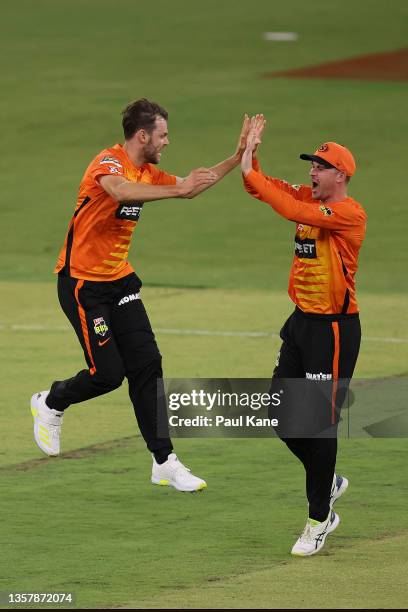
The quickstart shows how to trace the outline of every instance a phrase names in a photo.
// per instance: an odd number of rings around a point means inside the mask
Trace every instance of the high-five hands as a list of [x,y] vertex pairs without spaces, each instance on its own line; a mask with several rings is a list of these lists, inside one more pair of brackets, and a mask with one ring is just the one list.
[[251,118],[246,142],[246,147],[241,160],[241,168],[244,175],[246,175],[250,173],[252,169],[252,158],[257,149],[259,144],[261,144],[261,137],[266,125],[266,121],[264,118],[263,114],[257,114]]
[[180,193],[178,197],[191,199],[210,187],[218,181],[237,165],[241,162],[242,172],[247,175],[252,169],[252,157],[261,141],[261,136],[266,124],[263,114],[257,114],[250,119],[245,113],[240,134],[235,152],[233,156],[211,168],[198,168],[190,172],[190,174],[180,182]]

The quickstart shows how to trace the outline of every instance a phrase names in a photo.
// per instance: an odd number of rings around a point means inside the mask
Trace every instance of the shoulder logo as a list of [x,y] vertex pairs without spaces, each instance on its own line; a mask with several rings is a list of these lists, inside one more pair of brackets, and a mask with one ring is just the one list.
[[99,163],[100,165],[107,164],[112,164],[118,167],[118,168],[122,168],[123,167],[120,161],[117,159],[111,156],[106,156],[102,158]]
[[319,209],[325,216],[329,216],[333,214],[333,210],[328,207],[324,205],[321,205],[319,208]]
[[326,152],[329,148],[328,144],[327,143],[323,143],[320,147],[319,145],[318,151],[321,152]]

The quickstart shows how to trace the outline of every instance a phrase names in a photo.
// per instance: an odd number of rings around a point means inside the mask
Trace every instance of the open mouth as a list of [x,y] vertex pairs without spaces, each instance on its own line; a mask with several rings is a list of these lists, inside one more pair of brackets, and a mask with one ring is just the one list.
[[316,181],[312,181],[312,189],[316,189],[318,187],[318,183]]

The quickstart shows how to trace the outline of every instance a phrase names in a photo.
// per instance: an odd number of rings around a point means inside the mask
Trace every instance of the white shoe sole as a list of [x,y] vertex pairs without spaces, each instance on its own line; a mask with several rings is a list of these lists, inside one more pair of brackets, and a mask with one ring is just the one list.
[[152,476],[151,480],[152,484],[163,486],[170,486],[181,492],[199,492],[207,488],[207,484],[204,482],[200,483],[196,488],[190,487],[192,488],[180,488],[177,484],[170,480],[156,478]]
[[328,528],[319,545],[316,549],[309,552],[291,552],[292,555],[301,557],[310,556],[314,555],[315,554],[321,550],[324,545],[327,535],[335,530],[338,526],[340,522],[340,518],[336,513],[335,515],[335,519],[334,520]]
[[37,392],[31,398],[30,406],[32,415],[34,420],[34,434],[35,442],[42,452],[51,457],[59,455],[59,452],[55,452],[47,446],[46,441],[48,434],[47,430],[41,423],[38,417]]
[[330,505],[330,509],[332,509],[335,502],[344,494],[347,489],[349,485],[349,482],[347,478],[343,477],[342,476],[343,479],[342,484],[340,488],[337,492],[336,495],[334,495]]

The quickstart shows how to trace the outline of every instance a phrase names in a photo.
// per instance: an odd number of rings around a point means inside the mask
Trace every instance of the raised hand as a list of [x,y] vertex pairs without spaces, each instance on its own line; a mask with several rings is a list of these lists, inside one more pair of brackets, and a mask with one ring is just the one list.
[[240,135],[239,137],[235,154],[237,156],[241,159],[246,147],[247,142],[247,138],[250,126],[250,119],[247,114],[245,114]]
[[266,121],[264,118],[263,114],[258,114],[251,118],[249,131],[248,136],[251,140],[251,145],[253,148],[253,152],[256,152],[259,144],[261,144],[261,137],[266,125]]
[[241,165],[242,171],[246,176],[252,169],[252,159],[261,141],[261,137],[266,125],[266,121],[264,118],[263,114],[257,114],[251,118],[250,122],[249,131],[248,131],[246,148],[242,156]]

